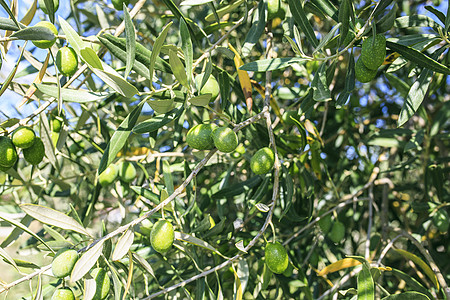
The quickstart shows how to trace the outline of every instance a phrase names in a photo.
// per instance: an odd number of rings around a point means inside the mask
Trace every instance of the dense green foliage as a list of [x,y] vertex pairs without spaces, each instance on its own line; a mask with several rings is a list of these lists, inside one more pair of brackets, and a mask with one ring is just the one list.
[[[59,6],[59,1],[43,0],[24,15],[1,0],[5,17],[0,19],[3,64],[11,64],[0,87],[1,112],[7,96],[15,94],[16,115],[0,114],[0,207],[2,278],[0,289],[8,298],[53,299],[289,299],[419,299],[450,298],[449,224],[450,74],[450,13],[441,1],[262,0],[258,1],[229,0],[95,1],[71,1],[70,7]],[[29,149],[14,140],[13,132],[24,125],[37,135]],[[34,26],[43,19],[47,27]],[[22,114],[23,107],[35,112]]]

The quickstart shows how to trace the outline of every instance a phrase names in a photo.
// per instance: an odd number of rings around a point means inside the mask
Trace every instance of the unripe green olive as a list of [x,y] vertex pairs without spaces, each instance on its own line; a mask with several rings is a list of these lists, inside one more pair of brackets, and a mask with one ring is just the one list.
[[218,127],[212,131],[212,136],[214,143],[214,144],[218,150],[223,151],[221,152],[229,153],[233,151],[237,148],[238,144],[238,139],[236,133],[231,129],[227,127]]
[[74,266],[78,259],[78,254],[76,250],[65,248],[61,248],[56,254],[53,259],[52,264],[52,272],[54,276],[59,278],[63,278],[67,276],[71,273]]
[[272,168],[273,167],[275,158],[274,153],[272,149],[267,147],[264,147],[256,152],[251,159],[250,164],[250,166],[253,172],[258,175],[268,173]]
[[98,178],[99,182],[102,186],[107,186],[113,183],[116,179],[118,175],[118,169],[116,165],[112,164],[110,164],[99,176]]
[[36,136],[34,143],[29,147],[25,149],[23,149],[23,153],[25,160],[29,163],[33,165],[38,165],[43,160],[45,153],[45,148],[41,138],[37,137]]
[[265,248],[265,261],[267,266],[273,273],[280,274],[284,272],[287,268],[289,263],[288,256],[286,249],[278,242],[273,243],[269,241]]
[[1,136],[0,137],[0,166],[1,166],[8,169],[14,165],[17,160],[18,157],[16,149],[11,139],[7,137]]
[[78,57],[74,49],[70,47],[63,47],[58,50],[56,57],[56,64],[61,74],[68,77],[74,75],[78,68]]
[[154,250],[160,253],[167,252],[172,246],[174,239],[174,232],[172,224],[166,220],[159,220],[153,225],[150,236],[150,241],[152,246]]
[[101,300],[105,299],[108,295],[110,290],[111,282],[109,277],[106,271],[102,268],[94,268],[96,269],[92,270],[91,275],[94,279],[96,283],[96,291],[92,300]]
[[42,49],[46,49],[51,47],[56,41],[56,36],[58,33],[58,32],[55,26],[51,23],[47,21],[41,21],[34,26],[37,27],[44,27],[49,29],[55,34],[55,38],[51,40],[33,40],[32,43],[37,47]]
[[12,141],[13,143],[16,147],[25,149],[30,147],[32,146],[34,142],[36,137],[35,133],[30,127],[22,126],[21,126],[14,131],[12,135]]
[[214,146],[214,142],[211,134],[216,125],[212,124],[198,124],[191,128],[188,132],[186,137],[186,141],[190,147],[195,149],[202,150],[212,149]]

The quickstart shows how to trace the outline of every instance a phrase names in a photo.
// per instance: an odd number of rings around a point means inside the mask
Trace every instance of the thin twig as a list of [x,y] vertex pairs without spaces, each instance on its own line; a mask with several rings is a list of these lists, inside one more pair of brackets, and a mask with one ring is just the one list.
[[372,228],[373,214],[373,203],[374,199],[373,188],[373,183],[369,188],[368,194],[369,199],[368,210],[369,217],[368,215],[368,223],[367,236],[365,244],[365,256],[366,260],[370,260],[370,237]]

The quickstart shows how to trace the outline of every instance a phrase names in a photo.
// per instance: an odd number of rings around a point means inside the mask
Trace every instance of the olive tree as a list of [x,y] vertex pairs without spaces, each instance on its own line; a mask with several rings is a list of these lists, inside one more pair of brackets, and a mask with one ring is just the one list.
[[94,299],[332,299],[418,299],[449,298],[449,163],[448,158],[449,140],[450,10],[440,1],[263,0],[259,1],[170,0],[154,1],[70,1],[70,5],[59,5],[59,0],[34,1],[23,15],[22,2],[0,0],[5,17],[0,18],[2,57],[17,52],[10,71],[3,72],[0,107],[16,105],[16,114],[2,113],[0,127],[0,221],[7,232],[2,238],[0,253],[4,270],[0,291],[11,298]]

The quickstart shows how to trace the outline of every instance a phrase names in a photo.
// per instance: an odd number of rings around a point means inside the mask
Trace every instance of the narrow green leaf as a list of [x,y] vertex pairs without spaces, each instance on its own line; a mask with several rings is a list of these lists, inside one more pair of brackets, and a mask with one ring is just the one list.
[[279,69],[283,69],[295,63],[301,64],[310,60],[302,58],[295,57],[282,57],[284,58],[264,59],[252,62],[245,64],[239,68],[240,70],[258,72],[265,72]]
[[423,285],[411,276],[405,273],[404,272],[394,268],[392,268],[391,273],[400,279],[405,281],[409,289],[413,289],[415,291],[426,294],[430,299],[433,299],[433,297]]
[[151,99],[147,101],[147,102],[153,110],[157,113],[161,114],[165,114],[171,110],[175,108],[174,99],[175,98],[171,98],[167,99],[160,100],[156,99]]
[[338,22],[338,10],[330,0],[312,0],[311,3],[313,3],[322,13],[327,15],[337,22]]
[[378,16],[378,15],[384,11],[386,7],[390,5],[393,1],[394,0],[380,0],[373,14],[374,17]]
[[186,73],[186,71],[182,62],[175,51],[170,50],[169,53],[169,63],[172,69],[173,74],[178,82],[189,90],[190,87],[188,81]]
[[446,3],[448,4],[446,17],[445,20],[445,25],[444,32],[447,33],[449,31],[450,27],[450,4]]
[[339,45],[342,45],[347,36],[349,29],[350,20],[350,16],[352,9],[352,3],[348,0],[341,0],[341,4],[339,9],[338,20],[342,25],[340,31],[340,36]]
[[343,24],[337,24],[337,25],[333,27],[329,33],[325,36],[321,40],[319,44],[315,49],[313,52],[313,54],[321,50],[334,36],[336,32],[341,26]]
[[6,11],[12,20],[16,25],[19,29],[21,27],[17,20],[16,19],[9,6],[5,1],[6,0],[0,0],[0,3],[1,5]]
[[303,54],[300,50],[298,46],[292,38],[286,35],[284,35],[284,38],[288,41],[291,46],[293,51],[299,56],[303,56]]
[[[91,92],[86,90],[78,90],[66,88],[61,88],[61,97],[63,101],[70,102],[82,103],[93,102],[98,102],[112,95],[112,93]],[[41,92],[51,97],[57,97],[58,90],[57,86],[44,84],[34,83],[35,87]]]
[[[111,54],[118,58],[121,61],[126,64],[127,58],[127,53],[126,51],[115,44],[111,42],[103,36],[99,36],[98,38],[103,45],[111,52]],[[148,66],[143,63],[139,58],[138,54],[136,52],[136,59],[133,64],[133,70],[138,74],[150,80],[150,77],[148,71]],[[158,62],[160,62],[163,60],[158,57],[158,59],[155,65],[155,69],[157,69],[161,70],[160,66],[159,66]],[[136,46],[139,45],[138,43]]]
[[387,31],[391,29],[394,25],[396,19],[398,7],[396,3],[394,5],[385,16],[379,20],[376,24],[376,32],[378,33],[382,33]]
[[71,273],[71,282],[75,283],[75,282],[79,280],[86,274],[87,274],[96,263],[100,256],[102,252],[103,248],[103,241],[97,243],[91,248],[82,255],[75,264],[73,269]]
[[429,6],[425,6],[424,8],[435,15],[444,25],[445,23],[445,15],[440,11],[434,7],[427,5]]
[[131,71],[132,70],[135,59],[136,40],[135,29],[131,18],[128,11],[127,6],[124,1],[123,5],[124,17],[125,24],[126,44],[126,51],[127,55],[125,75],[125,79]]
[[80,49],[80,55],[83,60],[92,68],[103,70],[102,62],[94,50],[86,46]]
[[130,228],[124,232],[117,241],[116,246],[113,253],[112,254],[112,259],[113,261],[117,261],[123,258],[128,252],[133,243],[134,239],[134,231]]
[[[99,69],[93,68],[91,70],[102,80],[109,86],[114,90],[126,98],[132,98],[138,91],[135,86],[134,86],[129,83],[124,79],[118,73],[112,70],[114,72],[104,71]],[[105,65],[102,66],[105,67]]]
[[79,223],[71,217],[66,215],[65,214],[50,208],[44,206],[32,204],[22,204],[20,206],[23,211],[29,215],[42,223],[61,228],[67,230],[71,230],[80,233],[84,235],[90,236],[89,232]]
[[[166,198],[164,199],[160,198],[162,199],[159,201],[164,201],[169,195],[173,194],[174,190],[174,185],[172,173],[169,162],[166,160],[164,160],[163,163],[163,172],[164,182],[167,189],[166,194]],[[162,197],[163,193],[161,193],[161,195]],[[162,192],[165,191],[164,189]]]
[[[217,10],[217,14],[219,18],[221,18],[226,14],[230,13],[236,10],[240,5],[244,3],[244,0],[237,0]],[[212,13],[211,13],[205,17],[205,21],[209,22],[213,22],[215,18],[214,14]]]
[[22,24],[18,24],[21,26],[19,28],[17,24],[12,20],[13,19],[0,17],[0,29],[2,30],[17,31],[21,29],[26,28],[26,26]]
[[313,99],[316,101],[327,101],[331,100],[331,93],[327,84],[326,75],[326,62],[323,62],[319,68],[314,76],[311,86],[314,92],[313,95]]
[[424,69],[418,78],[418,79],[411,87],[402,107],[399,117],[398,122],[399,127],[404,125],[414,114],[422,103],[427,91],[430,84],[433,73],[430,69]]
[[196,41],[195,34],[191,26],[191,24],[189,24],[187,19],[184,16],[178,7],[172,0],[162,0],[166,6],[171,10],[174,15],[176,19],[183,19],[185,22],[189,30],[189,32],[193,41]]
[[192,105],[197,106],[205,107],[208,106],[208,105],[211,100],[211,98],[212,94],[208,94],[210,93],[206,94],[205,94],[190,98],[189,101]]
[[445,74],[450,76],[450,68],[449,68],[433,59],[419,51],[416,50],[410,47],[388,41],[387,40],[386,44],[388,48],[399,53],[407,59],[411,61],[424,68],[427,68],[431,70],[436,72]]
[[253,22],[251,27],[245,39],[245,41],[241,51],[242,57],[245,57],[249,55],[251,51],[254,46],[259,40],[261,36],[264,32],[266,21],[266,14],[265,16],[266,9],[266,5],[267,5],[265,1],[260,1],[258,8],[258,13],[255,13]]
[[435,273],[421,258],[405,250],[401,249],[395,249],[397,252],[406,258],[411,260],[421,268],[428,277],[439,290],[439,282]]
[[[14,66],[6,79],[1,86],[0,91],[0,96],[3,95],[3,94],[8,87],[12,80],[13,80],[16,73],[21,60],[25,49],[26,44],[22,47],[20,54],[20,55]],[[28,42],[24,42],[26,43]]]
[[191,85],[193,74],[192,76],[193,62],[193,51],[191,38],[190,38],[188,26],[185,21],[183,17],[180,20],[180,32],[182,44],[182,49],[184,54],[186,66],[185,65],[186,70],[188,85],[189,85],[188,90],[190,90],[190,83]]
[[186,0],[182,2],[179,4],[182,6],[194,6],[206,4],[215,1],[213,0]]
[[31,27],[28,27],[20,30],[13,33],[10,37],[16,38],[22,40],[51,40],[55,39],[55,34],[49,29],[45,27],[35,26]]
[[295,0],[288,0],[288,3],[292,14],[296,23],[298,24],[308,40],[312,45],[313,47],[317,47],[318,43],[318,41],[315,35],[312,25],[310,24],[302,5],[301,1]]
[[[112,54],[118,58],[124,63],[126,63],[126,39],[116,37],[110,34],[104,34],[104,35],[97,37],[102,43]],[[149,77],[148,71],[148,67],[150,64],[151,51],[144,46],[137,42],[135,56],[136,60],[134,64],[133,69],[138,62],[145,68],[146,72],[145,76],[141,74],[140,75],[145,77]],[[157,57],[155,64],[155,69],[168,73],[172,72],[170,66],[166,61],[159,57]]]
[[[0,247],[4,248],[8,247],[11,243],[15,241],[21,236],[24,231],[23,228],[27,228],[33,219],[33,218],[28,215],[25,215],[20,222],[14,221],[14,224],[18,224],[18,226],[14,225],[14,228],[8,236],[0,245]],[[1,219],[1,214],[0,217]]]
[[402,28],[421,27],[430,27],[437,31],[441,26],[434,21],[434,20],[427,16],[423,15],[412,15],[410,16],[406,16],[400,17],[396,19],[394,25],[398,28]]
[[132,255],[133,255],[133,259],[145,269],[150,275],[156,279],[153,269],[149,263],[144,258],[137,254],[138,253],[133,252]]
[[181,106],[180,108],[170,111],[163,115],[160,115],[152,117],[152,118],[142,122],[136,125],[132,130],[135,133],[140,134],[145,133],[149,133],[157,130],[167,124],[179,118],[183,112],[185,107]]
[[139,186],[131,186],[130,188],[134,191],[139,195],[155,203],[155,204],[159,204],[159,195],[156,194],[150,190]]
[[363,266],[361,270],[358,274],[357,280],[358,290],[358,300],[374,300],[374,284],[373,279],[371,275],[369,267],[368,267],[366,262],[361,266]]
[[399,293],[401,294],[395,294],[382,298],[382,300],[430,300],[430,298],[424,294],[418,292],[412,291],[408,291],[410,292]]
[[0,248],[0,257],[2,257],[4,261],[12,266],[16,269],[16,271],[20,273],[20,271],[16,263],[12,257],[2,248]]
[[118,152],[122,149],[126,142],[131,132],[136,123],[141,111],[145,101],[141,101],[134,109],[122,122],[114,133],[105,150],[101,159],[98,170],[98,174],[101,174],[112,162],[116,157]]
[[[54,252],[50,246],[38,235],[36,234],[28,228],[25,224],[29,223],[28,222],[24,222],[27,217],[27,215],[22,221],[22,222],[18,222],[10,218],[1,212],[0,213],[0,218],[14,226],[15,226],[15,230],[19,231],[20,230],[25,232],[29,234],[35,238],[42,243],[45,247],[52,252]],[[12,239],[9,238],[2,243],[1,247],[5,247],[16,239],[20,235],[16,234],[18,235]],[[23,221],[24,224],[22,224]],[[8,242],[6,241],[9,240]]]
[[344,106],[347,101],[349,97],[353,91],[355,87],[355,63],[353,53],[351,53],[350,56],[346,76],[344,89],[338,97],[336,105],[339,106]]
[[230,93],[229,94],[230,86],[230,81],[227,73],[225,72],[227,71],[223,71],[219,73],[219,85],[220,91],[221,105],[222,109],[224,109],[227,102],[228,102]]
[[77,55],[81,56],[80,50],[84,48],[85,46],[84,42],[82,40],[75,30],[71,27],[69,23],[66,21],[60,15],[59,18],[60,25],[68,40],[70,44],[77,54]]
[[154,43],[150,59],[149,72],[151,80],[152,81],[155,63],[157,58],[158,57],[166,37],[170,28],[172,24],[172,22],[171,22],[165,26],[160,34]]
[[206,242],[200,239],[188,234],[176,231],[175,232],[175,239],[193,244],[209,250],[215,253],[221,254],[216,249]]

